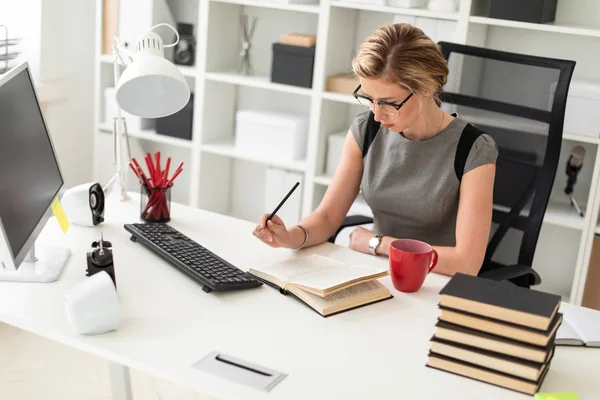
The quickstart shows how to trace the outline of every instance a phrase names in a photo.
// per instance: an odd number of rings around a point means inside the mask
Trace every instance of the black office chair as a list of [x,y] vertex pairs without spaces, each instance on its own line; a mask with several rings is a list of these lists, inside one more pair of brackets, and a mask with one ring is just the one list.
[[[441,105],[446,111],[454,113],[492,136],[499,146],[494,192],[493,226],[484,261],[479,276],[499,280],[508,280],[519,286],[528,287],[539,284],[542,278],[532,268],[534,254],[558,165],[562,142],[563,123],[568,90],[575,65],[574,61],[555,59],[519,54],[440,41],[439,45],[447,60],[450,72],[448,82],[443,89]],[[340,231],[345,228],[374,222],[369,217],[353,215],[348,217],[330,238],[333,243]]]

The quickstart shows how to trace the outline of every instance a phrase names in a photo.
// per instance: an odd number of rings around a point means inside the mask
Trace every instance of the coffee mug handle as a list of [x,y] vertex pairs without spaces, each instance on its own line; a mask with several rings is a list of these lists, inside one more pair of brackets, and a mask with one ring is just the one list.
[[428,273],[429,273],[434,269],[437,264],[438,258],[438,253],[433,249],[432,248],[432,252],[433,254],[431,264],[429,268]]

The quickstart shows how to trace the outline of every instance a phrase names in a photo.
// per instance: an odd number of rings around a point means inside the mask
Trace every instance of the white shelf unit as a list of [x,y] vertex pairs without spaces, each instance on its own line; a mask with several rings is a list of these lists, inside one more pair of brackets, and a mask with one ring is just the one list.
[[[188,166],[183,183],[179,183],[177,200],[204,209],[256,222],[261,213],[272,211],[265,208],[266,170],[272,166],[303,174],[303,183],[294,195],[301,197],[301,215],[309,214],[321,200],[332,178],[325,172],[328,135],[348,129],[353,118],[361,109],[351,94],[325,92],[326,76],[351,71],[350,63],[360,44],[372,31],[385,24],[404,21],[419,26],[436,41],[445,40],[511,51],[577,60],[574,79],[597,80],[597,67],[600,63],[600,7],[595,0],[580,0],[576,7],[568,0],[558,0],[557,20],[550,24],[535,24],[489,18],[480,12],[482,0],[457,0],[458,8],[454,13],[440,13],[422,9],[407,9],[348,1],[325,0],[312,4],[300,4],[292,1],[244,0],[168,0],[171,7],[179,9],[190,7],[196,12],[185,16],[194,23],[197,42],[195,67],[181,67],[195,93],[192,141],[161,137],[153,132],[130,133],[139,151],[152,149],[179,155]],[[600,197],[600,138],[583,135],[577,132],[565,132],[555,184],[538,244],[534,266],[545,280],[540,289],[559,294],[573,303],[581,303],[594,234],[599,233],[598,216]],[[287,162],[276,161],[267,157],[241,152],[235,147],[236,111],[250,109],[300,113],[309,119],[306,159]],[[307,88],[270,82],[272,47],[281,34],[290,32],[315,34],[317,38],[312,87]],[[577,143],[586,148],[586,159],[573,194],[585,210],[585,218],[579,217],[569,204],[563,192],[566,181],[564,167],[571,149]],[[251,77],[236,73],[241,42],[239,22],[242,13],[259,18],[252,42],[251,56],[255,72]],[[96,103],[98,117],[102,109],[102,89],[112,83],[112,58],[100,54],[97,59]],[[99,120],[96,129],[99,137],[112,141],[104,121]],[[99,159],[106,165],[96,170],[103,170],[112,157],[108,147]],[[97,19],[99,35],[102,18],[100,12]]]

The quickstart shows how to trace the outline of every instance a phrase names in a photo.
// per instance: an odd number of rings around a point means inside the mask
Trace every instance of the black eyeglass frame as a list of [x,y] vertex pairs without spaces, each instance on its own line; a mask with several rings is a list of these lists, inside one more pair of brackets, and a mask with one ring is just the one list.
[[[394,107],[398,111],[404,106],[409,99],[413,96],[413,91],[400,103],[394,103],[383,101],[379,101],[375,102],[375,100],[367,96],[356,93],[360,90],[361,86],[360,83],[357,88],[354,90],[353,95],[356,100],[360,102],[359,97],[366,100],[372,104],[376,104],[380,106],[383,105],[388,105]],[[394,116],[398,116],[400,113],[392,114],[384,110],[383,111],[390,115]]]

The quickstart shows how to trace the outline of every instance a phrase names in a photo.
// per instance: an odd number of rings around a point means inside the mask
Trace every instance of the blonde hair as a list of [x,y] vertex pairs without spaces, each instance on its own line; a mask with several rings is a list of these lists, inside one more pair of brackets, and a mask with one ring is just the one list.
[[446,60],[436,43],[431,40],[422,30],[406,23],[399,23],[383,26],[371,34],[361,45],[357,54],[352,63],[352,69],[357,76],[365,78],[386,78],[392,82],[405,86],[412,92],[416,94],[422,91],[428,91],[432,93],[437,103],[440,104],[439,93],[447,81],[448,71]]

